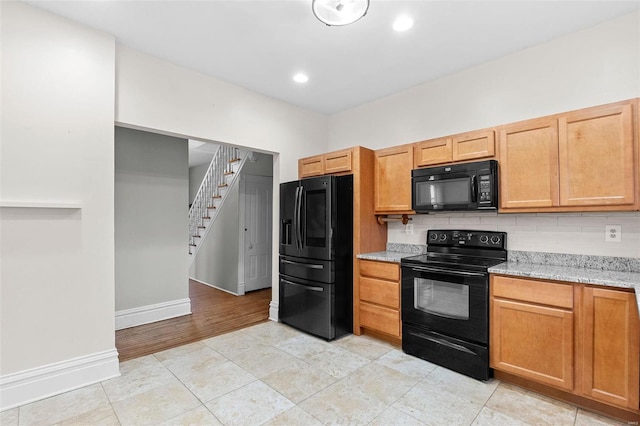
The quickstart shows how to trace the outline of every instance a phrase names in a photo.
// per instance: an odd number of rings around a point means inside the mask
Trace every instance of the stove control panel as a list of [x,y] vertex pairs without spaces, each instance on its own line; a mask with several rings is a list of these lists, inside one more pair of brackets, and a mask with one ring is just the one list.
[[502,232],[470,230],[429,230],[427,234],[427,245],[433,245],[455,247],[474,247],[485,248],[506,249],[506,233]]

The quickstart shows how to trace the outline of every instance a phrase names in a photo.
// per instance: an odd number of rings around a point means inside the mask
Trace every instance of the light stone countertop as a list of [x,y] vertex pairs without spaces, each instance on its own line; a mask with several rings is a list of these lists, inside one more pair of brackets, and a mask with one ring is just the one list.
[[[487,269],[489,273],[523,277],[597,285],[608,287],[634,289],[640,314],[640,259],[630,258],[564,254],[515,251],[508,251],[508,261]],[[371,260],[390,262],[399,264],[402,258],[426,253],[426,245],[419,245],[388,243],[386,251],[358,254],[356,258]]]
[[616,288],[634,289],[638,307],[640,307],[640,270],[638,266],[639,259],[590,256],[546,253],[515,252],[509,251],[509,261],[487,269],[490,273],[524,277],[597,285]]
[[359,254],[355,256],[360,259],[380,261],[390,262],[399,264],[402,258],[426,253],[427,245],[400,244],[399,243],[387,243],[386,251]]

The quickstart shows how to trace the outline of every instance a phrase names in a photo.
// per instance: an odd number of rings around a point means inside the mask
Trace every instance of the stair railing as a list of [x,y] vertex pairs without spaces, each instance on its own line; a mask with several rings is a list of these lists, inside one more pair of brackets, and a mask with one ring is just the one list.
[[[227,190],[235,181],[238,173],[246,158],[246,153],[241,153],[239,149],[234,147],[221,145],[216,152],[207,170],[193,202],[189,210],[189,252],[192,263],[199,248],[224,201]],[[233,164],[238,164],[237,172],[233,171]]]

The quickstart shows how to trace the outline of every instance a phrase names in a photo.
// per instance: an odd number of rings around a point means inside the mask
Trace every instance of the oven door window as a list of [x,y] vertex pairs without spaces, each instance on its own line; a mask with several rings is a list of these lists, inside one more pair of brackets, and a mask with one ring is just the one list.
[[414,280],[414,308],[430,314],[452,319],[465,320],[469,320],[469,286],[465,285],[415,277]]

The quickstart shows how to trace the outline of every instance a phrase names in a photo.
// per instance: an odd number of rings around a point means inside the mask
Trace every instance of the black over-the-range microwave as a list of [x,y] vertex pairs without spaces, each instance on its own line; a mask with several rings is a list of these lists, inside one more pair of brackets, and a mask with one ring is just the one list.
[[494,160],[467,163],[444,166],[423,168],[412,170],[412,209],[418,213],[426,213],[440,211],[485,211],[498,210],[498,163]]

